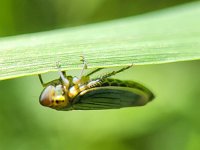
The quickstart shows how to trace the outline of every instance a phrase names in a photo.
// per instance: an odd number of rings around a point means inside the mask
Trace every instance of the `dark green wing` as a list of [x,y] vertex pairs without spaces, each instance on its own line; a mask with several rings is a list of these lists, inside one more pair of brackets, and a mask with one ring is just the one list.
[[135,86],[133,87],[109,86],[101,87],[97,87],[81,92],[74,100],[72,105],[72,109],[79,110],[90,110],[109,109],[114,109],[126,107],[141,106],[145,105],[147,103],[153,99],[154,97],[150,90],[149,90],[141,85],[134,82]]

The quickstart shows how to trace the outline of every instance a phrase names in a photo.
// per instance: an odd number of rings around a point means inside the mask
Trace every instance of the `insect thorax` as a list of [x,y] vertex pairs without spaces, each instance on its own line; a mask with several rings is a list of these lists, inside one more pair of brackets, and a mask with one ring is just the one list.
[[124,82],[120,80],[109,78],[104,79],[98,78],[93,80],[89,80],[86,82],[84,82],[80,79],[81,80],[76,83],[73,83],[69,88],[68,95],[70,98],[71,99],[72,99],[78,95],[80,93],[85,90],[97,87],[115,86],[127,87],[131,86],[130,87],[132,86],[127,83],[129,82]]

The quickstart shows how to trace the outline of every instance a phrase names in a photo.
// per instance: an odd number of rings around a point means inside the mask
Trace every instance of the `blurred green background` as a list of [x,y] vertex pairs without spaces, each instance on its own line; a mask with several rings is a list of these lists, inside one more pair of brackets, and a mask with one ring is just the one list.
[[152,1],[146,0],[44,0],[1,0],[0,7],[0,36],[5,36],[25,33],[36,32],[55,29],[64,27],[75,26],[91,23],[104,21],[129,16],[137,15],[161,9],[166,8],[172,6],[176,6],[187,2],[191,2],[195,0],[150,0]]
[[[38,102],[38,100],[42,87],[36,75],[10,80],[0,81],[0,95],[1,99],[0,110],[0,149],[12,150],[39,149],[46,149],[50,150],[59,149],[88,150],[112,150],[161,150],[175,150],[179,149],[184,150],[200,150],[200,122],[199,118],[200,110],[199,108],[200,104],[199,99],[200,71],[199,69],[200,61],[192,61],[157,65],[137,66],[132,69],[128,70],[117,75],[114,77],[124,80],[134,80],[139,82],[150,88],[156,94],[156,99],[144,107],[127,108],[118,110],[88,111],[81,111],[61,112],[42,107]],[[36,32],[97,22],[129,16],[137,15],[189,2],[189,0],[177,0],[173,1],[167,0],[154,0],[150,1],[144,0],[64,0],[47,0],[43,1],[39,0],[1,0],[0,9],[0,37],[27,33]],[[58,76],[57,73],[51,74],[45,74],[45,80],[51,80]],[[79,71],[72,71],[68,73],[75,75]],[[105,72],[110,72],[108,68]]]

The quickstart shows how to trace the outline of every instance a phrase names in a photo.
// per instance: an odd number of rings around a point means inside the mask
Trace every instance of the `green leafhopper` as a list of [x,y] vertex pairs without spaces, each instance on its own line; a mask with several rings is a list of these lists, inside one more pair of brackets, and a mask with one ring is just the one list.
[[90,79],[90,76],[104,68],[99,68],[86,75],[83,75],[83,71],[88,67],[83,57],[82,61],[84,65],[83,69],[81,72],[80,78],[70,76],[66,76],[66,72],[59,70],[60,78],[45,84],[42,79],[41,74],[39,77],[41,84],[45,87],[40,96],[39,101],[41,105],[52,108],[58,110],[68,111],[69,110],[93,110],[112,109],[116,109],[120,108],[138,106],[142,106],[146,104],[151,101],[154,97],[153,93],[149,89],[138,83],[133,81],[124,81],[116,79],[110,78],[110,77],[131,67],[133,65],[125,67],[121,69],[104,75],[98,78]]

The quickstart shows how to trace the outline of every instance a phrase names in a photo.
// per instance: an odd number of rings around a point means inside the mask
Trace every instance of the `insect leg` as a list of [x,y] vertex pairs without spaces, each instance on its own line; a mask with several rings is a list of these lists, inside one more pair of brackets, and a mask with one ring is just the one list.
[[56,65],[58,69],[58,72],[63,83],[66,88],[68,89],[69,85],[70,85],[69,80],[65,77],[66,75],[65,71],[61,71],[61,66],[59,62],[57,62]]
[[66,78],[66,71],[62,71],[62,73]]
[[103,69],[104,68],[98,68],[94,70],[86,75],[87,76],[89,76]]
[[41,74],[38,74],[39,79],[43,87],[46,87],[47,83],[44,83],[42,78]]
[[76,80],[73,80],[73,83],[76,84],[82,83],[82,84],[86,83],[90,81],[90,75],[91,75],[97,72],[102,69],[104,68],[98,68],[94,70],[86,75],[82,76],[81,77],[80,79],[76,78],[78,79],[74,78]]
[[123,68],[116,71],[114,71],[105,75],[102,76],[101,79],[104,79],[114,75],[116,75],[116,74],[128,69],[134,65],[130,65],[128,66]]
[[[81,58],[82,63],[83,61],[83,68],[80,74],[80,78],[81,76],[82,78],[84,70],[87,69],[87,63],[84,57],[85,56],[80,56]],[[89,76],[101,70],[102,69],[104,68],[98,68],[94,70],[86,75],[85,76]]]
[[83,66],[82,70],[80,74],[80,79],[83,75],[83,73],[86,68],[87,70],[87,64],[85,60],[84,56],[80,56],[81,58],[80,62],[81,60],[83,64]]

